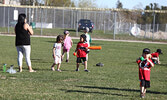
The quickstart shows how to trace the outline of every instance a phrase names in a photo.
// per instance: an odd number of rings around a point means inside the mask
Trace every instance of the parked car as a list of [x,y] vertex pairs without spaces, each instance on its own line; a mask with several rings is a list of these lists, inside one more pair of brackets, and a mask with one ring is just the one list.
[[80,19],[78,23],[78,33],[80,30],[84,30],[87,26],[89,28],[89,32],[92,32],[94,27],[93,22],[90,21],[92,20],[86,19]]

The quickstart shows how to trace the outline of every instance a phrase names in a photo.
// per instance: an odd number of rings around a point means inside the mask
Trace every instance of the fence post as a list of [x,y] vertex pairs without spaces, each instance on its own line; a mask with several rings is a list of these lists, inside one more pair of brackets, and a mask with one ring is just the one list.
[[4,14],[3,19],[3,25],[5,28],[5,5],[4,7],[4,11],[3,16]]
[[152,41],[154,39],[154,35],[155,23],[155,12],[152,14],[154,15],[153,22],[153,30],[152,37]]
[[106,23],[104,19],[104,25],[103,23],[104,29],[104,34],[105,32],[105,25]]
[[165,32],[166,34],[167,31],[167,25],[166,23]]
[[117,13],[118,12],[114,11],[114,31],[113,38],[115,41],[116,28],[117,30],[116,26],[117,27],[116,25]]
[[55,29],[56,24],[55,26],[55,16],[56,12],[55,11],[55,7],[54,10],[54,22],[53,20],[54,25],[53,23]]
[[9,32],[9,6],[8,8],[8,34]]
[[76,17],[77,20],[76,23],[77,21],[76,25],[77,23],[76,32],[76,36],[78,36],[78,10],[76,11],[76,15],[77,19]]
[[43,28],[42,27],[44,26],[42,26],[43,14],[43,8],[41,8],[41,34],[42,36]]
[[64,13],[64,8],[63,11],[63,30],[64,28],[64,16],[65,18]]
[[144,38],[146,38],[147,27],[147,23],[145,26],[145,31]]
[[73,23],[73,10],[71,10],[71,30],[73,26],[72,21]]
[[27,12],[27,7],[25,10],[25,13],[28,17]]
[[157,31],[156,32],[160,31],[159,30],[159,24],[157,24]]

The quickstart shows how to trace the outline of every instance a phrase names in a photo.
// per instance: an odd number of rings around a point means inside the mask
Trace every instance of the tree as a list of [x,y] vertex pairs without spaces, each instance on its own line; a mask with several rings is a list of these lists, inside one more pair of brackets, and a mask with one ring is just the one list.
[[95,2],[97,0],[79,0],[78,5],[78,7],[83,8],[96,8],[97,6]]
[[21,5],[33,5],[33,2],[37,2],[37,0],[20,0]]
[[118,0],[116,4],[116,8],[121,9],[123,8],[123,4],[119,1],[121,0]]
[[75,5],[73,1],[69,0],[45,0],[45,6],[50,6],[63,7],[75,7]]

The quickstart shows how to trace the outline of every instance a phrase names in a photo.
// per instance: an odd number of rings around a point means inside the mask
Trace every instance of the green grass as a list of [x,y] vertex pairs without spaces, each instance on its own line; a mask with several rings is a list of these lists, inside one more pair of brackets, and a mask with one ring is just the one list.
[[[29,73],[24,59],[23,69],[24,68],[22,73],[11,74],[2,72],[2,67],[0,69],[0,99],[5,100],[123,100],[127,99],[136,100],[140,99],[139,94],[138,66],[135,61],[137,57],[141,56],[142,49],[147,47],[154,51],[158,48],[161,48],[164,54],[160,56],[161,65],[155,65],[151,72],[151,88],[148,89],[146,96],[146,100],[151,100],[155,99],[160,100],[167,100],[167,61],[166,63],[167,55],[166,57],[167,48],[166,44],[152,44],[138,43],[118,42],[96,41],[92,41],[92,45],[101,45],[103,50],[91,50],[89,55],[88,68],[90,71],[89,73],[83,72],[84,68],[83,65],[80,65],[80,71],[75,73],[76,65],[76,58],[72,54],[79,40],[74,40],[74,45],[71,50],[70,55],[70,62],[68,63],[62,62],[61,68],[62,72],[54,72],[50,70],[50,66],[51,66],[53,62],[52,55],[52,46],[56,39],[52,38],[43,38],[31,37],[31,46],[32,50],[31,55],[32,67],[38,72],[34,73]],[[17,54],[15,46],[15,37],[0,36],[0,41],[1,45],[0,50],[0,65],[2,66],[6,62],[8,69],[10,65],[14,64],[14,69],[18,70],[17,65]],[[104,67],[98,67],[94,65],[100,62],[104,63]]]

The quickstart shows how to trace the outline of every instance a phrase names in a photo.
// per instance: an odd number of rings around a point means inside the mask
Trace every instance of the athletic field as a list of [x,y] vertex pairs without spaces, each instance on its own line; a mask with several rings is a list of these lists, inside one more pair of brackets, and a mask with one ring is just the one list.
[[[79,40],[75,39],[73,40],[74,44],[71,50],[70,55],[70,62],[66,64],[65,60],[62,62],[61,67],[62,72],[54,72],[50,70],[50,68],[53,62],[52,53],[52,47],[56,39],[54,38],[47,38],[31,37],[31,55],[32,67],[38,72],[34,73],[29,73],[27,66],[24,58],[23,69],[22,73],[17,72],[16,74],[3,73],[2,68],[3,64],[6,63],[8,68],[14,63],[14,67],[18,72],[17,63],[17,52],[15,46],[15,37],[7,36],[0,36],[0,74],[0,99],[5,100],[127,100],[136,100],[140,99],[140,95],[138,75],[138,67],[135,61],[141,55],[143,48],[150,48],[152,53],[158,48],[162,49],[164,54],[160,56],[161,65],[155,65],[155,67],[151,69],[151,88],[148,89],[146,95],[146,100],[167,100],[167,54],[167,44],[138,43],[128,42],[97,41],[93,40],[91,46],[102,46],[102,50],[91,50],[89,54],[88,67],[90,71],[89,73],[85,72],[83,65],[80,65],[80,71],[75,73],[76,65],[76,58],[72,55],[76,47],[76,45]],[[104,64],[103,68],[95,65],[100,62]]]

